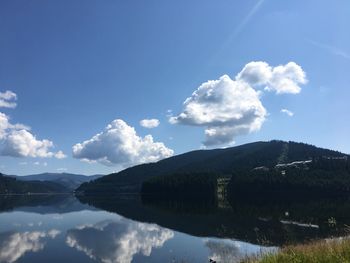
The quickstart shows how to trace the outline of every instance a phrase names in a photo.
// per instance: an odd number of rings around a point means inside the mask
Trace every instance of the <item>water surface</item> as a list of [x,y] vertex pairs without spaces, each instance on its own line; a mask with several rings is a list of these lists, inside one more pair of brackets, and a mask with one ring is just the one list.
[[[194,232],[185,230],[189,227],[185,216],[183,222],[179,216],[175,218],[176,224],[170,220],[169,227],[165,227],[167,218],[162,215],[164,211],[163,207],[153,215],[142,213],[150,213],[149,208],[155,209],[153,205],[146,204],[138,197],[114,198],[103,201],[99,199],[98,203],[104,203],[112,212],[81,202],[72,195],[59,195],[39,196],[2,196],[0,200],[0,262],[160,262],[207,262],[210,258],[222,262],[238,262],[242,257],[269,248],[261,245],[215,235],[215,231],[201,232],[200,228],[193,225]],[[168,219],[174,216],[168,211],[164,212],[169,215]],[[196,219],[198,215],[196,211],[193,215]],[[156,221],[158,214],[160,221]]]
[[304,242],[309,240],[347,235],[350,223],[350,202],[346,200],[318,200],[284,201],[280,200],[255,202],[240,200],[175,200],[146,196],[125,195],[121,196],[91,196],[93,197],[66,195],[15,195],[0,197],[0,262],[120,262],[125,263],[136,262],[208,262],[209,258],[221,262],[239,262],[244,256],[270,251],[281,245]]

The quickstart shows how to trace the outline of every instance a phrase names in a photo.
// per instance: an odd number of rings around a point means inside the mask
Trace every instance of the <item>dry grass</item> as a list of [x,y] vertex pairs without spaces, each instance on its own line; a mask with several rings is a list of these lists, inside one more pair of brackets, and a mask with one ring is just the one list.
[[342,239],[326,240],[318,241],[303,245],[299,245],[287,246],[281,249],[276,253],[267,254],[260,257],[247,258],[241,262],[244,263],[350,263],[350,239],[346,238],[347,239]]

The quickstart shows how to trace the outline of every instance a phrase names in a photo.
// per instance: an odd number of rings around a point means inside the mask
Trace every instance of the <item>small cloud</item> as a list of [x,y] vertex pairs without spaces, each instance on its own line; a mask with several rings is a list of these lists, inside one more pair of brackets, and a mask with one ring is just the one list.
[[27,162],[19,162],[19,165],[27,165]]
[[149,128],[149,129],[158,127],[160,123],[161,122],[157,119],[144,119],[140,121],[140,125],[145,128]]
[[62,159],[68,157],[61,151],[57,151],[59,152],[55,153],[55,157],[58,159]]
[[42,162],[42,163],[38,161],[34,162],[33,161],[33,165],[39,166],[40,165],[45,166],[45,167],[49,164],[46,162]]
[[8,90],[4,92],[0,92],[0,107],[7,108],[15,108],[17,105],[15,101],[17,100],[17,95],[13,92]]
[[173,111],[170,109],[169,108],[166,112],[166,117],[169,118],[173,116]]
[[281,109],[281,111],[280,112],[285,114],[289,116],[290,117],[294,116],[294,113],[291,111],[287,109]]
[[56,170],[60,172],[68,171],[67,170],[67,168],[57,168]]
[[253,86],[265,86],[265,91],[273,91],[277,94],[296,94],[300,93],[301,89],[300,84],[307,84],[306,74],[300,66],[294,62],[290,62],[285,65],[281,65],[274,67],[269,66],[266,62],[258,61],[254,61],[245,65],[242,71],[236,76],[236,80],[242,80],[249,84]]
[[61,234],[61,231],[60,231],[56,229],[53,229],[49,231],[47,235],[51,238],[54,239],[60,234]]

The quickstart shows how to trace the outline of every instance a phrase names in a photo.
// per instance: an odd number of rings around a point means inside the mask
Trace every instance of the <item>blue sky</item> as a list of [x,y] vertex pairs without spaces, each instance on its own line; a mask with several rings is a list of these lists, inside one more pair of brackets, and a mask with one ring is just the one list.
[[[349,99],[350,67],[349,1],[279,1],[275,0],[219,1],[64,1],[28,1],[6,0],[0,2],[0,93],[0,111],[7,124],[0,142],[0,170],[7,174],[24,174],[62,171],[87,174],[108,173],[138,163],[155,160],[206,146],[210,148],[241,144],[259,140],[281,139],[305,142],[350,153]],[[259,79],[267,77],[260,72],[271,75],[258,85],[251,82],[257,71],[249,72],[248,77],[237,78],[246,65],[259,69]],[[200,92],[210,90],[219,96],[220,104],[201,104]],[[142,119],[158,119],[159,125],[151,129],[140,126]],[[205,109],[212,119],[199,119],[188,110]],[[291,80],[300,90],[281,91],[281,83]],[[247,84],[237,93],[229,93],[242,81]],[[218,80],[211,86],[196,90],[209,80]],[[289,62],[295,62],[290,76],[286,69]],[[242,103],[245,112],[239,112],[235,105]],[[16,103],[16,107],[9,105],[1,106],[1,102]],[[275,77],[274,69],[285,72]],[[40,144],[45,139],[50,142],[45,147]],[[227,82],[219,78],[228,74]],[[266,64],[248,64],[254,61]],[[188,105],[182,103],[189,97]],[[190,95],[197,90],[197,97]]]

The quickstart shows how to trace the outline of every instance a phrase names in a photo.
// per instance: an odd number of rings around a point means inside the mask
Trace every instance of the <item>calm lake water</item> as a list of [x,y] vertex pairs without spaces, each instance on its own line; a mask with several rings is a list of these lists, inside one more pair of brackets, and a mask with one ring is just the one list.
[[255,204],[238,202],[237,204],[225,201],[213,202],[188,201],[184,202],[132,196],[82,198],[78,199],[71,195],[52,195],[48,196],[0,196],[0,262],[148,262],[208,262],[209,258],[222,262],[238,262],[243,256],[272,250],[277,246],[287,243],[299,242],[311,239],[342,235],[347,232],[347,222],[350,226],[349,202],[344,201],[335,203],[327,201],[292,203]]

